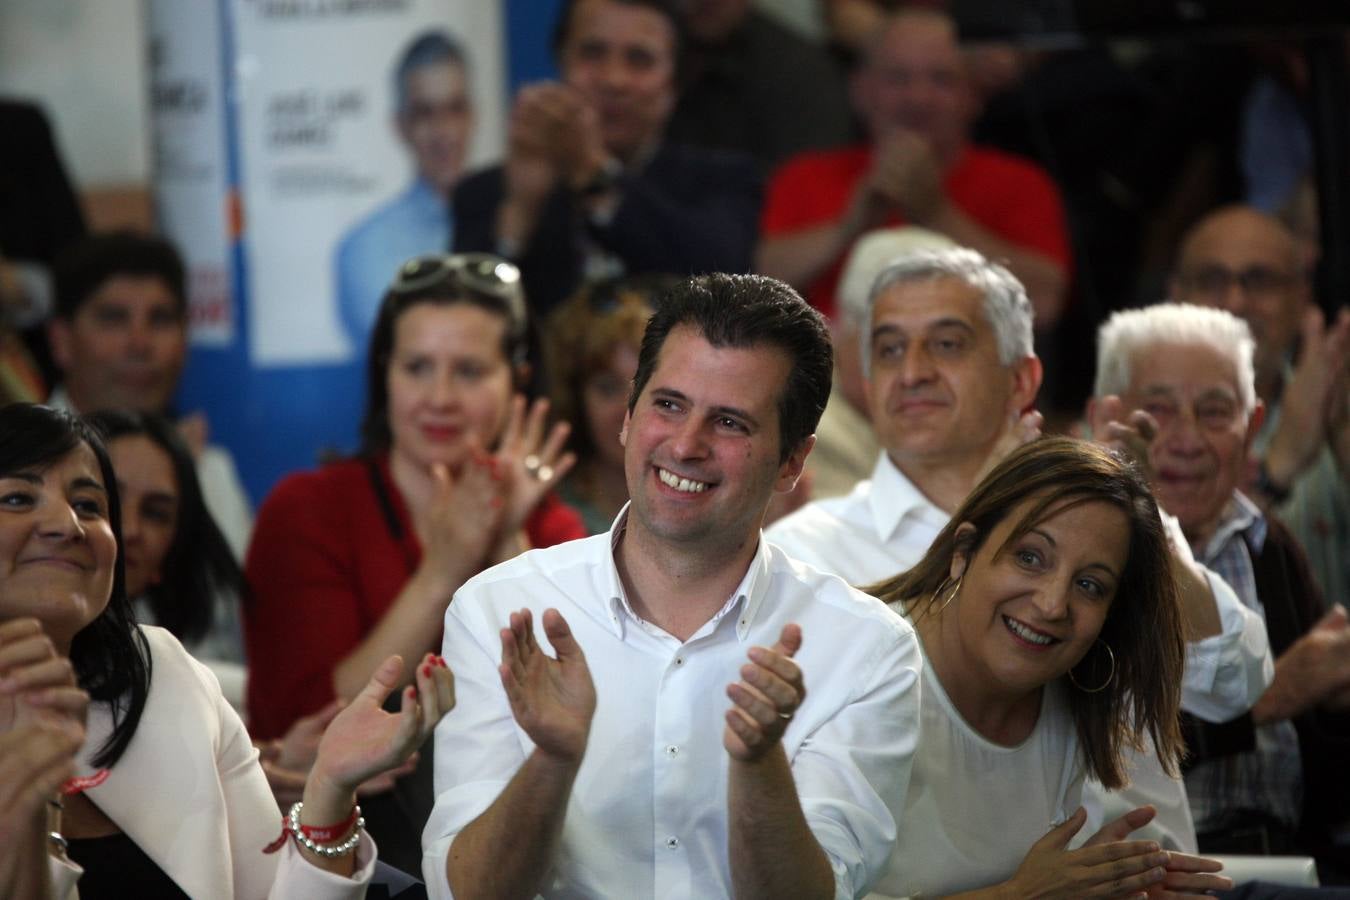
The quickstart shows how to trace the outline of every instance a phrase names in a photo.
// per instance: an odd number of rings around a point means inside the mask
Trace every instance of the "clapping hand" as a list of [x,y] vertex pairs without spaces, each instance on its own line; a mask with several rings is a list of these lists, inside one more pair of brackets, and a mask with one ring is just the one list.
[[547,400],[539,399],[530,404],[527,413],[525,397],[518,395],[513,398],[510,414],[494,457],[497,469],[506,481],[506,505],[502,525],[503,535],[513,535],[519,532],[529,515],[546,494],[567,474],[576,462],[575,454],[562,451],[571,427],[562,421],[547,429],[549,405]]
[[1010,454],[1021,447],[1041,437],[1044,418],[1040,412],[1033,409],[1026,412],[1015,413],[1008,416],[1003,429],[973,481],[977,485],[1000,463]]
[[534,637],[531,610],[523,609],[509,616],[509,627],[501,630],[502,658],[499,672],[514,718],[542,753],[569,763],[579,763],[584,754],[596,705],[595,689],[583,652],[560,613],[554,608],[543,613],[544,630],[556,654],[556,659],[544,653]]
[[[1168,858],[1163,867],[1165,873],[1162,880],[1147,889],[1148,896],[1165,900],[1185,900],[1208,896],[1208,891],[1232,889],[1233,884],[1230,878],[1215,874],[1223,868],[1218,860],[1172,851],[1164,851]],[[1084,848],[1104,846],[1126,840],[1132,832],[1148,824],[1156,816],[1156,810],[1150,806],[1137,808],[1104,825],[1084,843]]]
[[789,722],[805,698],[806,692],[800,668],[793,659],[802,642],[801,627],[795,624],[788,624],[782,630],[779,641],[771,648],[756,646],[749,649],[749,662],[740,669],[741,681],[728,685],[727,694],[734,704],[725,714],[724,747],[734,759],[744,762],[752,762],[760,758],[779,742]]
[[468,457],[455,476],[444,464],[433,464],[431,471],[434,486],[431,500],[415,517],[414,525],[424,553],[424,565],[439,573],[454,571],[466,560],[472,560],[474,572],[481,567],[500,534],[505,507],[505,485],[498,463],[470,439]]
[[36,618],[19,618],[0,624],[0,734],[34,724],[50,725],[83,740],[83,727],[89,701],[89,695],[77,686],[73,667],[69,659],[60,655]]
[[1053,828],[1031,847],[1011,880],[1003,885],[1011,896],[1048,900],[1076,900],[1080,898],[1113,898],[1138,897],[1163,884],[1169,854],[1152,841],[1104,841],[1074,850],[1067,849],[1070,842],[1086,822],[1086,811],[1081,807],[1063,823]]
[[1152,483],[1154,475],[1149,451],[1159,432],[1158,422],[1147,412],[1138,408],[1126,414],[1123,401],[1116,395],[1107,395],[1097,400],[1092,407],[1090,424],[1094,440],[1121,453],[1135,464],[1148,482]]
[[397,688],[402,672],[402,659],[396,655],[387,658],[376,670],[365,688],[332,719],[319,742],[316,759],[306,787],[306,806],[310,807],[316,787],[332,792],[324,799],[341,812],[343,798],[350,809],[350,798],[363,783],[377,776],[403,766],[422,743],[430,736],[438,722],[455,704],[453,675],[442,658],[427,654],[415,672],[415,684],[403,688],[401,708],[397,714],[387,712],[381,707],[389,694]]

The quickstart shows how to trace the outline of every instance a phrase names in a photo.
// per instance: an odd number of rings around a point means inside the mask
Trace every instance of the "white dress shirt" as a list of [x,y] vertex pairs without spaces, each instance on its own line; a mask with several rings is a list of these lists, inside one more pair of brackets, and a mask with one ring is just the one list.
[[549,648],[540,620],[546,607],[558,608],[586,656],[598,697],[587,750],[570,795],[559,852],[539,891],[546,897],[711,898],[732,896],[727,817],[729,755],[722,746],[727,684],[737,681],[751,645],[773,646],[786,623],[800,624],[804,642],[796,656],[808,693],[782,738],[805,819],[833,868],[837,898],[862,896],[881,874],[893,846],[918,738],[921,655],[911,626],[883,604],[795,561],[762,541],[743,580],[720,611],[684,643],[635,615],[622,586],[612,555],[626,520],[626,507],[607,534],[529,552],[472,578],[456,595],[446,614],[443,654],[455,671],[458,704],[436,729],[435,804],[424,835],[424,875],[432,898],[450,897],[444,872],[454,837],[494,802],[534,747],[513,718],[499,678],[500,637],[511,610],[532,609],[537,640]]
[[[872,584],[904,571],[919,562],[950,517],[926,498],[882,452],[871,480],[862,482],[846,497],[811,503],[767,528],[765,537],[792,555],[858,586]],[[1245,606],[1222,578],[1201,566],[1215,599],[1222,630],[1218,635],[1187,643],[1181,707],[1205,721],[1226,721],[1248,711],[1269,684],[1274,671],[1263,621]],[[1195,851],[1196,839],[1183,782],[1166,774],[1153,753],[1136,754],[1126,750],[1126,767],[1132,774],[1131,785],[1120,792],[1107,792],[1090,778],[1083,794],[1090,818],[1079,839],[1089,837],[1101,824],[1131,808],[1150,803],[1158,807],[1159,815],[1139,836],[1152,838],[1176,849]],[[1191,551],[1173,516],[1162,515],[1171,543],[1189,560]]]
[[848,495],[812,502],[766,528],[765,538],[783,549],[789,556],[859,586],[873,584],[906,570],[918,562],[949,519],[948,514],[929,501],[882,451],[869,480],[860,481]]

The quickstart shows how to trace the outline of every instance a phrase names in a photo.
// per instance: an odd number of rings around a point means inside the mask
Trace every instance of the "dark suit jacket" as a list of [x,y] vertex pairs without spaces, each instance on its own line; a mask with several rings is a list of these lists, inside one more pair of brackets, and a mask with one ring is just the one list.
[[[598,226],[582,215],[570,192],[560,189],[549,198],[532,239],[517,257],[532,314],[538,322],[582,283],[583,235],[622,259],[628,274],[659,273],[747,272],[750,268],[756,237],[761,188],[753,162],[741,155],[668,144],[662,146],[641,171],[621,177],[622,200],[610,223]],[[498,252],[494,232],[496,214],[505,192],[504,171],[499,165],[461,181],[454,194],[455,227],[454,250]]]

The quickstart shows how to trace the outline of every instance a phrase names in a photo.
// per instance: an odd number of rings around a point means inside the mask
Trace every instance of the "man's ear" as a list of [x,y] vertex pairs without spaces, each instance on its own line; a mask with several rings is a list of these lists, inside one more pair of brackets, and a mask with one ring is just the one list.
[[73,362],[73,344],[72,321],[59,316],[54,316],[47,323],[47,338],[53,359],[63,373],[69,371]]
[[1244,446],[1247,453],[1251,453],[1255,439],[1265,418],[1266,412],[1266,407],[1263,401],[1258,398],[1253,409],[1250,414],[1245,437]]
[[1010,412],[1019,415],[1032,409],[1043,378],[1043,366],[1039,358],[1033,354],[1017,361],[1012,365],[1013,390],[1010,402],[1013,408]]
[[789,492],[794,488],[804,469],[805,461],[816,440],[816,436],[812,434],[803,439],[791,452],[781,465],[774,487],[775,492]]

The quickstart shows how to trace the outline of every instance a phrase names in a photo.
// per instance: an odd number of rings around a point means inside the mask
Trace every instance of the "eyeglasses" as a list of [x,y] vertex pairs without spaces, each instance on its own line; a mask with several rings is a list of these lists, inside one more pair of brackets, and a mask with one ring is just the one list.
[[471,252],[452,254],[430,254],[411,258],[402,264],[389,290],[396,294],[407,294],[425,290],[445,284],[461,286],[504,302],[510,318],[512,335],[524,333],[526,321],[524,297],[519,268],[505,259],[486,253]]
[[1207,266],[1182,274],[1180,281],[1183,287],[1189,292],[1220,296],[1227,293],[1235,283],[1241,286],[1242,291],[1249,296],[1267,296],[1288,289],[1294,282],[1295,276],[1262,266],[1255,266],[1238,272],[1219,266]]

